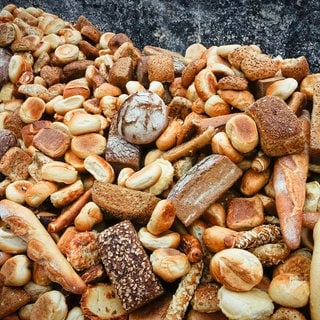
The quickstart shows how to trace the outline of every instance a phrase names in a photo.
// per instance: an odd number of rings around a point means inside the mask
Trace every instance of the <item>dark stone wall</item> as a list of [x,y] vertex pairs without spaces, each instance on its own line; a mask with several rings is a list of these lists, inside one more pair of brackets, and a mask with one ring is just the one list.
[[[218,0],[214,1],[202,0],[195,1],[177,0],[166,1],[162,0],[105,0],[65,0],[61,1],[51,0],[46,1],[36,0],[20,0],[15,3],[22,7],[34,6],[42,8],[46,11],[56,14],[69,21],[75,22],[79,15],[84,15],[102,31],[122,32],[127,34],[140,49],[145,45],[153,45],[177,51],[183,54],[186,48],[192,43],[200,42],[206,46],[229,44],[235,43],[242,44],[258,44],[264,52],[274,56],[280,55],[285,58],[297,57],[304,54],[309,61],[312,72],[320,72],[320,1],[316,0],[305,1],[301,0],[266,0],[262,1],[246,0],[233,1],[229,0]],[[1,0],[1,7],[15,1]]]

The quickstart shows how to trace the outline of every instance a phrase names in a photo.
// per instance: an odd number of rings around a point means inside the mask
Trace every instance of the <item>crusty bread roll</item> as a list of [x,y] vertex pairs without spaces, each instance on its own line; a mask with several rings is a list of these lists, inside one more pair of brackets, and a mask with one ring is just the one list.
[[229,319],[238,320],[246,319],[247,320],[263,320],[268,319],[272,314],[274,309],[274,305],[271,299],[267,293],[259,289],[255,288],[249,291],[245,292],[236,292],[229,290],[222,286],[218,292],[219,305],[222,311]]
[[76,294],[82,294],[86,289],[86,284],[75,271],[60,251],[50,235],[31,210],[21,205],[6,199],[0,200],[0,216],[3,221],[8,224],[13,232],[22,238],[27,242],[27,253],[29,258],[42,265],[46,266],[51,280],[58,283],[66,290]]
[[211,258],[210,265],[210,271],[216,280],[230,290],[241,292],[242,291],[248,291],[258,284],[259,284],[263,277],[263,268],[259,259],[250,252],[242,249],[234,248],[229,248],[218,252]]

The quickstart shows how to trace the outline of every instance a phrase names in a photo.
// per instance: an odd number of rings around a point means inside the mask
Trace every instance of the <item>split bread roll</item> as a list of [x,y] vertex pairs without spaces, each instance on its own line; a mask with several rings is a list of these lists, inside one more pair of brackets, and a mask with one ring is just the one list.
[[27,242],[27,254],[30,259],[44,266],[48,272],[50,280],[58,283],[66,290],[76,294],[82,294],[86,289],[86,284],[75,271],[60,251],[50,235],[31,210],[21,205],[6,199],[0,200],[0,217],[4,222],[8,224],[13,232]]

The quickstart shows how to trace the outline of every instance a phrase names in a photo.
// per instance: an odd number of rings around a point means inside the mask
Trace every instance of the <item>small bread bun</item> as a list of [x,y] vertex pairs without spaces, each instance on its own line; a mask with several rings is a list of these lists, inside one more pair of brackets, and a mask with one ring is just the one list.
[[167,282],[171,283],[185,275],[190,271],[191,265],[186,255],[178,250],[173,248],[160,248],[153,251],[153,252],[150,256],[150,260],[152,265],[153,271],[161,278]]
[[174,221],[175,217],[175,208],[173,205],[172,201],[168,199],[161,199],[156,205],[146,226],[149,232],[155,235],[158,235],[170,229]]
[[273,302],[267,293],[259,289],[254,288],[249,291],[245,292],[237,292],[229,290],[226,287],[222,286],[218,292],[219,305],[222,312],[226,315],[228,319],[239,320],[244,320],[242,319],[251,320],[259,320],[268,319],[268,317],[272,315],[274,308]]
[[271,317],[270,320],[306,320],[306,317],[299,311],[297,309],[284,307],[281,307],[277,309]]
[[26,255],[22,254],[18,254],[20,255],[15,255],[7,260],[2,266],[0,270],[1,274],[5,275],[5,280],[4,284],[7,286],[23,286],[28,283],[31,279],[31,262]]
[[259,259],[250,252],[242,249],[231,248],[229,249],[225,249],[215,254],[211,259],[209,268],[211,273],[216,280],[230,290],[241,292],[242,291],[250,291],[255,285],[259,284],[263,277],[263,268]]
[[49,319],[65,319],[67,315],[68,309],[66,302],[65,296],[60,292],[56,290],[52,290],[45,293],[40,296],[34,304],[32,308],[30,316],[30,320]]
[[226,132],[228,136],[231,141],[232,146],[237,150],[242,153],[247,153],[253,150],[258,145],[259,141],[259,136],[256,124],[252,118],[245,114],[239,114],[229,119],[226,124]]
[[282,273],[273,278],[269,286],[268,292],[273,301],[278,304],[286,307],[299,308],[306,306],[309,300],[310,290],[310,286],[308,281],[302,279],[297,275],[286,273]]

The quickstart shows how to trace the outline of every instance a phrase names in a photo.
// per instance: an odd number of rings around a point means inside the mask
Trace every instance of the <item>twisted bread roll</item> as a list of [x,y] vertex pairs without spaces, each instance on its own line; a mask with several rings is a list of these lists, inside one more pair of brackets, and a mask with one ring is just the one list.
[[49,278],[54,282],[58,283],[66,290],[76,294],[82,294],[86,289],[86,285],[82,279],[78,275],[65,258],[60,251],[54,241],[32,211],[25,207],[12,201],[6,199],[0,200],[0,218],[9,225],[12,231],[27,242],[27,253],[29,258],[38,263],[45,266],[49,274]]

